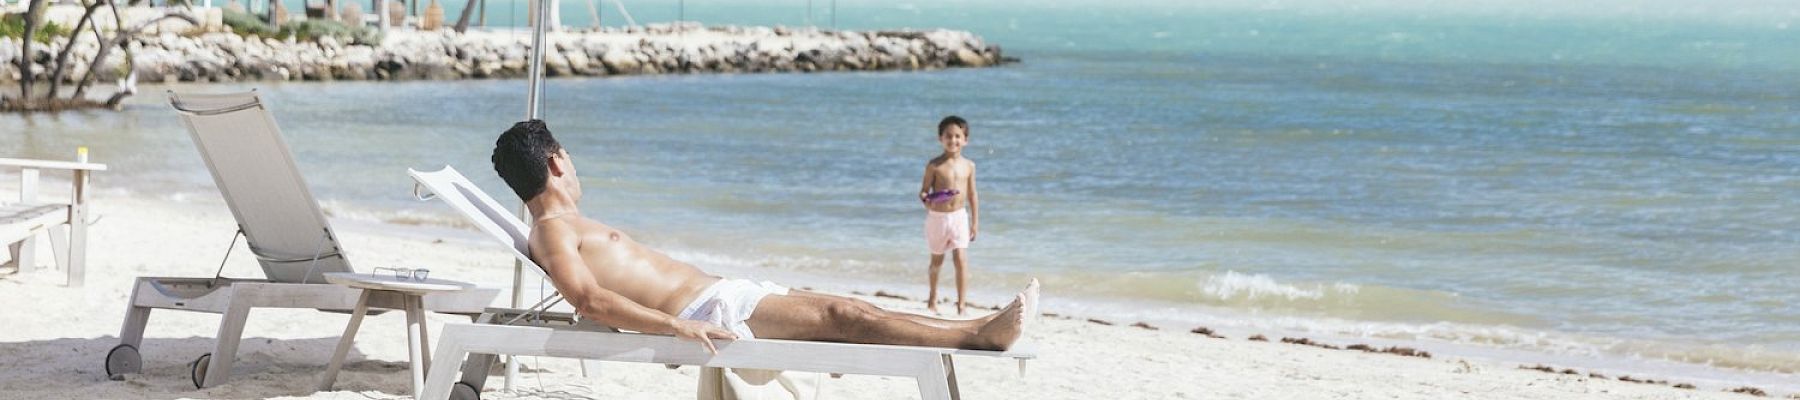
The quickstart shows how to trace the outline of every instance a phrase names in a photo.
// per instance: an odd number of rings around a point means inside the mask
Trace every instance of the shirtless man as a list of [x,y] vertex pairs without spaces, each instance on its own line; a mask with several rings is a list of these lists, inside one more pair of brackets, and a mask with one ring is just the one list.
[[582,192],[573,161],[541,120],[519,122],[501,135],[491,158],[499,175],[518,194],[534,217],[529,243],[530,257],[545,269],[553,284],[580,315],[605,325],[645,333],[666,334],[700,342],[708,351],[717,352],[713,339],[763,338],[1001,350],[1009,349],[1022,335],[1027,317],[1036,314],[1038,284],[1035,279],[1001,311],[971,320],[949,320],[881,309],[862,300],[782,288],[771,283],[719,278],[638,243],[619,230],[582,216],[578,207]]

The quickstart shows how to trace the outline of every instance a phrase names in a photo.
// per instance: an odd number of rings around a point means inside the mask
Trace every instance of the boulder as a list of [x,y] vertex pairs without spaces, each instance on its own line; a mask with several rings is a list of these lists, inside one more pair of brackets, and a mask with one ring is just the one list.
[[601,62],[610,73],[615,74],[622,74],[637,73],[642,69],[640,63],[634,53],[616,49],[604,53],[601,58]]
[[563,54],[552,47],[548,49],[544,57],[544,64],[547,76],[564,76],[571,75],[570,65],[567,59]]
[[464,76],[456,70],[454,60],[444,56],[437,56],[432,58],[428,59],[414,65],[414,68],[420,73],[415,77],[432,80],[450,80],[459,79]]
[[562,52],[565,61],[571,71],[577,75],[594,75],[592,68],[591,61],[587,53],[579,48],[573,48],[566,51]]
[[473,64],[471,73],[473,77],[480,78],[488,78],[499,77],[502,70],[502,66],[498,61],[492,62],[478,61]]
[[228,30],[223,23],[223,10],[216,8],[204,8],[197,10],[202,14],[197,18],[201,20],[201,30],[204,32],[224,32]]
[[16,59],[20,49],[20,46],[12,41],[11,38],[0,38],[0,65],[16,65]]
[[602,55],[607,53],[609,49],[607,45],[598,41],[583,41],[580,46],[587,54],[594,55]]
[[988,65],[988,59],[976,52],[965,48],[959,48],[952,53],[949,65],[953,66],[972,67],[983,67]]

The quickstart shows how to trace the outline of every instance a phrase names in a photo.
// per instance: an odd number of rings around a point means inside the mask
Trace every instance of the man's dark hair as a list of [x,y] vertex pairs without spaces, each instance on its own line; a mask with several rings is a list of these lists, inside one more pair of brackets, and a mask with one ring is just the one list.
[[962,129],[965,133],[965,137],[969,136],[969,129],[967,121],[960,117],[953,115],[943,118],[938,125],[938,135],[941,136],[945,133],[946,129],[952,126],[955,126]]
[[528,201],[542,193],[547,182],[549,157],[563,149],[542,120],[530,120],[517,123],[500,135],[495,145],[491,160],[497,173],[515,192],[523,200]]

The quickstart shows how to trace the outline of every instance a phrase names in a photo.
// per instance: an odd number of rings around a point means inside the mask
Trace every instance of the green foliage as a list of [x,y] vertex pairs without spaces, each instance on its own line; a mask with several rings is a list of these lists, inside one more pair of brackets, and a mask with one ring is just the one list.
[[262,21],[261,17],[246,13],[227,10],[223,15],[223,23],[235,33],[246,37],[293,38],[300,41],[315,41],[322,37],[331,37],[341,43],[350,44],[376,45],[380,43],[381,37],[379,30],[363,27],[353,27],[333,20],[308,20],[289,22],[277,28]]
[[22,36],[23,28],[23,23],[22,14],[6,14],[0,16],[0,38],[17,38]]
[[[24,29],[24,13],[0,15],[0,37],[11,38],[18,38],[23,37]],[[38,30],[34,37],[34,41],[41,43],[49,43],[52,39],[64,37],[70,33],[68,28],[47,20]]]
[[365,27],[353,27],[337,21],[316,19],[292,22],[282,25],[278,35],[284,37],[290,36],[302,41],[315,41],[321,37],[331,37],[340,43],[353,44],[376,45],[380,43],[381,36],[379,31]]
[[233,11],[228,9],[223,11],[222,23],[233,32],[241,36],[274,37],[277,31],[274,27],[262,21],[260,17],[243,12]]

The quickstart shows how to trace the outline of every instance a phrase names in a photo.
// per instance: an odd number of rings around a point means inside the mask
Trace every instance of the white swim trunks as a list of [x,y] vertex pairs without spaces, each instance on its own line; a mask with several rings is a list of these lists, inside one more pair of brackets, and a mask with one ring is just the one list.
[[705,321],[723,327],[744,339],[756,338],[746,322],[751,316],[759,302],[768,295],[788,295],[789,289],[767,281],[758,282],[742,279],[722,279],[706,289],[681,311],[676,317],[687,320]]

